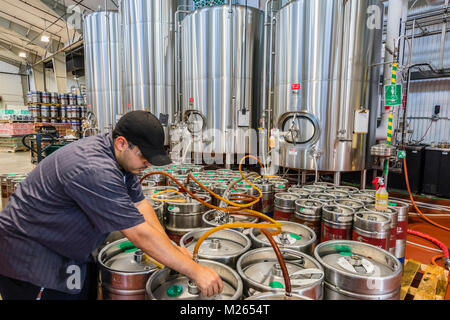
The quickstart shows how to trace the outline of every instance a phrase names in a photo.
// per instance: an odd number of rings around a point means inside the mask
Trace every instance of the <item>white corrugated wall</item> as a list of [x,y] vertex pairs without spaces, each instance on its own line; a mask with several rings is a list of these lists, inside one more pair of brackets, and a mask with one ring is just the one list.
[[[436,144],[444,142],[450,142],[450,78],[442,79],[420,80],[410,82],[408,101],[408,106],[407,121],[410,130],[414,130],[412,134],[408,134],[407,139],[413,141],[421,141],[427,144]],[[412,59],[411,64],[424,63],[428,63],[438,70],[440,63],[441,35],[442,24],[425,27],[430,32],[439,31],[439,34],[412,39]],[[450,32],[447,32],[445,38],[443,69],[450,68]],[[436,105],[440,105],[439,121],[431,121]],[[421,8],[416,8],[408,13],[419,13]],[[416,27],[415,34],[419,34],[421,29]],[[450,28],[450,23],[447,22],[446,28]],[[411,35],[413,30],[409,30],[407,34]],[[425,67],[423,67],[424,72],[429,70]],[[406,45],[406,57],[408,46]],[[418,71],[417,68],[412,71]],[[423,8],[428,10],[431,8]]]

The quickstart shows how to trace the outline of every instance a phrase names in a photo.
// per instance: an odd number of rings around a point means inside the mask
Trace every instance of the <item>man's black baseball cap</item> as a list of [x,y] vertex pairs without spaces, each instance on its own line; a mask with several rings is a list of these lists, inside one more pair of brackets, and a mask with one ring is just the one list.
[[137,146],[149,163],[156,166],[161,166],[173,163],[164,148],[165,136],[161,122],[152,113],[145,111],[132,111],[121,117],[114,129],[114,136],[124,136],[128,141]]

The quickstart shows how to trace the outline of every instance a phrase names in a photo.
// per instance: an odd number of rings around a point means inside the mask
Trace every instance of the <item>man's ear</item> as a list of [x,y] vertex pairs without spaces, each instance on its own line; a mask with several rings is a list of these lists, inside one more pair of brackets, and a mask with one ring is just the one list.
[[127,141],[124,137],[120,136],[115,139],[114,144],[117,150],[123,152],[121,151],[125,151],[128,147],[129,146]]

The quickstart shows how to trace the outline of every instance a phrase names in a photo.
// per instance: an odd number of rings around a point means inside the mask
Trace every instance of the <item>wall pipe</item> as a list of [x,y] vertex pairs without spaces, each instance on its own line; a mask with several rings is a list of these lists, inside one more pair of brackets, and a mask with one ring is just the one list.
[[181,70],[180,65],[183,62],[179,56],[180,52],[180,43],[181,39],[180,35],[181,29],[180,14],[188,14],[192,11],[186,10],[182,10],[179,8],[187,6],[179,6],[175,14],[175,53],[174,57],[175,61],[175,81],[176,103],[176,110],[177,108],[176,114],[179,118],[173,120],[181,122],[183,118],[182,106],[181,97],[182,96],[181,89],[181,84],[179,83],[181,78],[181,73],[180,75]]
[[[408,0],[389,0],[389,6],[387,24],[386,47],[384,60],[397,62],[400,51],[399,40],[401,34],[402,22],[407,20]],[[382,106],[381,118],[381,122],[376,131],[376,140],[386,140],[387,136],[387,131],[389,119],[390,108]],[[389,85],[392,81],[392,64],[384,64],[384,74],[383,85]],[[393,127],[391,132],[395,133],[395,128]],[[403,79],[398,79],[399,83]]]
[[[268,45],[268,34],[267,30],[270,25],[270,19],[268,22],[269,13],[268,4],[273,0],[268,0],[265,2],[264,13],[264,43],[263,50],[264,50],[263,57],[263,63],[264,61],[263,69],[263,85],[264,87],[262,99],[262,128],[266,128],[267,99],[268,99],[266,90],[267,88],[267,82],[268,70],[267,63],[268,59],[267,55]],[[271,8],[273,9],[273,5]]]
[[[229,11],[228,9],[229,17],[229,44],[230,42],[229,57],[230,61],[229,68],[230,81],[229,98],[229,111],[235,111],[234,81],[234,60],[233,25],[233,1],[229,0]],[[233,128],[233,123],[228,123],[228,129]],[[235,120],[236,114],[234,113],[234,117],[230,117],[230,121],[234,118],[236,124],[236,118]]]
[[445,40],[447,29],[446,30],[447,22],[447,12],[449,1],[450,0],[446,0],[445,3],[445,5],[446,9],[444,14],[443,15],[442,29],[441,36],[440,59],[439,57],[439,68],[442,69],[443,69],[444,65],[444,54],[445,44]]

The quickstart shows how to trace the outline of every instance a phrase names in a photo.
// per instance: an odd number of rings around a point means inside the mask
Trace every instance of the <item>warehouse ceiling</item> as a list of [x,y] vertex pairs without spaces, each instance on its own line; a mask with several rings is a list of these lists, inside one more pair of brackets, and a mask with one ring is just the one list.
[[[73,43],[73,48],[82,45],[82,16],[98,10],[111,9],[117,9],[120,0],[0,0],[0,59],[23,64],[35,64],[63,49],[73,49],[68,46]],[[418,7],[443,4],[445,0],[410,0],[410,7]],[[18,56],[26,54],[26,57]]]
[[[118,0],[0,0],[0,58],[16,60],[16,62],[26,64],[26,63],[33,64],[65,48],[69,45],[76,42],[81,39],[82,33],[82,16],[106,7],[108,9],[117,9]],[[21,53],[26,55],[26,57],[20,57]]]

